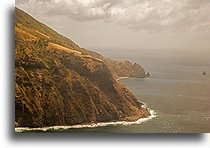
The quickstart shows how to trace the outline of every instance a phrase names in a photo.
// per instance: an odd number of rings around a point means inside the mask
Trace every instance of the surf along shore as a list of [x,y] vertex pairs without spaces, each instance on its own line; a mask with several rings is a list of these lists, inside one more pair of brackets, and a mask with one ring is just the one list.
[[[19,133],[24,132],[42,131],[43,132],[53,131],[66,130],[71,129],[88,128],[92,128],[108,126],[124,125],[125,126],[136,124],[140,124],[147,121],[152,119],[156,117],[157,115],[157,113],[155,111],[148,108],[146,103],[142,102],[143,103],[142,108],[146,108],[149,111],[150,115],[149,117],[141,118],[135,121],[117,121],[103,122],[93,123],[83,124],[64,126],[58,126],[40,127],[34,127],[36,128],[30,127],[15,127],[15,132]],[[118,81],[123,79],[127,79],[130,77],[120,77],[116,79]]]
[[126,126],[136,124],[140,124],[147,121],[152,119],[156,117],[157,115],[157,113],[155,111],[148,108],[147,108],[145,102],[144,105],[142,107],[147,109],[150,113],[151,115],[149,117],[145,118],[141,118],[135,121],[121,121],[105,122],[94,123],[86,124],[75,125],[65,126],[57,126],[41,127],[34,128],[28,127],[17,127],[15,128],[15,132],[19,133],[24,132],[43,131],[41,132],[55,131],[71,129],[88,128],[102,127],[107,126],[123,125]]

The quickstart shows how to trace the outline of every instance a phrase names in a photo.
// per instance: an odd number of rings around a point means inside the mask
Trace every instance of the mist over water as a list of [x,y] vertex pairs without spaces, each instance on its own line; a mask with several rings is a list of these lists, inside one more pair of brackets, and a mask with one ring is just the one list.
[[[118,60],[127,60],[141,64],[145,71],[151,73],[151,78],[144,79],[136,78],[121,79],[119,81],[132,91],[135,96],[147,104],[149,108],[156,111],[158,116],[139,125],[130,125],[126,126],[120,125],[112,125],[104,127],[85,128],[75,129],[64,129],[60,132],[113,132],[124,133],[136,132],[134,133],[149,132],[167,133],[178,132],[186,133],[191,132],[210,132],[210,96],[209,92],[210,88],[209,77],[210,73],[209,24],[209,17],[208,13],[209,9],[209,1],[204,1],[180,0],[174,1],[170,0],[148,1],[129,1],[109,0],[99,1],[95,0],[87,1],[75,0],[70,2],[65,0],[35,0],[31,1],[25,0],[16,0],[16,6],[27,12],[42,22],[53,28],[60,33],[76,42],[79,46],[90,50],[94,50],[106,57]],[[201,75],[205,71],[207,72],[207,76]],[[88,47],[100,47],[98,48],[90,48]],[[150,48],[148,50],[143,48]]]
[[[209,69],[210,65],[209,60],[209,51],[202,52],[196,51],[191,52],[189,51],[179,51],[173,50],[161,52],[132,50],[128,51],[123,50],[119,52],[104,50],[105,51],[98,51],[111,58],[121,60],[128,60],[139,63],[148,71],[152,74],[152,77],[147,79],[142,79],[132,78],[121,80],[119,81],[122,83],[133,92],[135,96],[147,104],[149,107],[157,112],[158,117],[140,125],[134,125],[127,127],[115,132],[178,132],[191,133],[210,132],[210,96],[209,92],[210,88],[209,82]],[[207,71],[208,75],[204,77],[202,74],[204,70]]]
[[[146,103],[148,107],[156,111],[157,115],[158,116],[139,125],[131,125],[125,126],[121,125],[93,128],[73,129],[66,131],[68,132],[105,132],[128,133],[199,133],[210,132],[210,96],[209,91],[210,87],[209,80],[209,50],[201,52],[199,51],[182,51],[172,50],[160,52],[161,51],[154,51],[147,50],[143,51],[135,50],[98,50],[98,52],[105,56],[118,60],[127,60],[141,64],[144,68],[152,74],[151,78],[144,79],[132,78],[120,80],[126,87],[130,89],[137,98]],[[207,71],[208,75],[204,77],[202,74],[204,70]]]
[[[72,129],[60,129],[59,132],[101,132],[124,133],[210,133],[210,96],[209,92],[210,88],[209,79],[209,69],[210,65],[209,56],[209,50],[201,52],[197,51],[183,51],[171,50],[162,52],[158,51],[154,51],[147,50],[143,51],[135,50],[98,50],[98,52],[107,57],[118,60],[127,60],[141,64],[145,70],[150,72],[152,74],[151,78],[144,79],[136,78],[129,78],[120,80],[126,87],[132,91],[134,95],[142,101],[146,103],[148,107],[157,113],[156,117],[140,124],[128,125],[112,125],[100,127]],[[202,74],[204,70],[207,71],[208,75],[204,77]],[[55,133],[59,131],[51,131]]]
[[[127,60],[141,64],[145,70],[151,73],[151,78],[142,79],[140,78],[131,78],[119,80],[122,83],[130,90],[132,91],[134,95],[142,101],[146,103],[148,107],[157,113],[156,117],[140,124],[128,125],[111,125],[102,127],[67,129],[60,129],[51,132],[102,132],[125,133],[210,133],[210,94],[209,92],[210,88],[209,69],[210,65],[209,56],[209,49],[204,52],[194,51],[183,51],[171,50],[162,52],[158,51],[154,51],[147,50],[143,51],[135,50],[98,50],[98,52],[107,57],[118,60]],[[204,70],[209,74],[207,76],[203,76],[202,74]]]

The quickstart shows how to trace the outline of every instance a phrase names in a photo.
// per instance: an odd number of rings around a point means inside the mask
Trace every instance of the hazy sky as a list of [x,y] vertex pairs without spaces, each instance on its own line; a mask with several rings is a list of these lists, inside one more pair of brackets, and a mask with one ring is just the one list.
[[206,49],[210,49],[209,5],[209,0],[16,0],[16,6],[25,11],[37,19],[48,25],[60,33],[70,38],[82,47],[89,49],[95,49],[99,48],[106,49],[137,49],[141,50],[145,49],[156,50],[168,50],[172,49],[185,50],[196,50],[200,51]]

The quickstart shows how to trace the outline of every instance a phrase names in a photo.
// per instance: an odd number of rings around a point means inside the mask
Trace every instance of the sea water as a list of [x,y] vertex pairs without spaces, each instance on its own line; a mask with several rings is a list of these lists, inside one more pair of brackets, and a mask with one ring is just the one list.
[[[132,78],[119,80],[119,81],[132,91],[135,96],[144,102],[147,103],[148,107],[156,111],[158,115],[157,117],[142,124],[129,126],[121,129],[120,132],[140,132],[175,133],[179,132],[184,133],[197,133],[210,132],[210,90],[209,71],[210,65],[209,50],[202,50],[198,51],[186,50],[188,51],[178,50],[154,51],[142,51],[136,50],[129,52],[127,50],[112,54],[104,52],[107,56],[116,59],[125,59],[142,64],[146,71],[151,72],[151,78],[144,79]],[[202,75],[203,71],[207,71],[208,75],[204,76]]]
[[[210,96],[209,91],[210,87],[209,74],[209,50],[192,51],[190,50],[186,51],[176,50],[157,51],[144,50],[146,51],[138,50],[115,50],[102,50],[97,52],[104,54],[104,56],[118,60],[127,60],[141,64],[145,70],[151,72],[151,77],[143,79],[141,78],[129,78],[118,80],[123,84],[139,99],[143,102],[147,104],[148,107],[154,111],[156,117],[141,123],[142,124],[107,124],[106,126],[75,128],[57,128],[45,131],[58,132],[101,132],[124,133],[199,133],[210,132]],[[207,76],[202,75],[203,71],[207,72]],[[35,132],[43,132],[43,130],[35,130]]]

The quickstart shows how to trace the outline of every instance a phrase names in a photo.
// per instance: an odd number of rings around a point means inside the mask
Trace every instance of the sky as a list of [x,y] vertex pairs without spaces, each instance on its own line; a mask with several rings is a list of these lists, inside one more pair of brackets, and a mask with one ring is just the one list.
[[52,28],[58,32],[68,37],[78,44],[81,47],[89,49],[100,49],[141,50],[176,50],[201,51],[210,49],[210,24],[209,15],[210,13],[209,8],[210,4],[208,0],[16,0],[16,6]]

